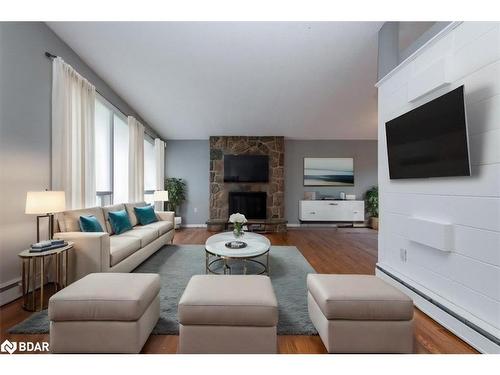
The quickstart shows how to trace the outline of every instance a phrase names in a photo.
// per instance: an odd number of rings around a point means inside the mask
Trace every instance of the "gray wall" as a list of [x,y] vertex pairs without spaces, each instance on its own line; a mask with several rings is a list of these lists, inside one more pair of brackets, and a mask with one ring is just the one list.
[[[362,199],[366,190],[377,184],[377,141],[373,140],[324,140],[313,141],[287,140],[285,143],[285,216],[290,224],[299,223],[298,216],[298,203],[303,197],[305,191],[315,191],[321,194],[338,196],[341,191],[351,194],[355,194],[357,199]],[[303,157],[322,157],[343,158],[350,157],[354,158],[354,187],[303,187]]]
[[[0,205],[2,212],[0,216],[0,287],[9,285],[19,278],[19,261],[17,254],[36,240],[35,216],[24,214],[26,192],[30,190],[43,190],[50,187],[51,87],[52,75],[51,60],[44,56],[45,50],[58,55],[70,64],[91,82],[109,100],[130,115],[140,116],[109,87],[61,40],[42,22],[0,22],[0,186]],[[8,291],[1,295],[0,305],[14,291]]]
[[417,38],[416,38],[414,42],[406,48],[400,51],[400,55],[399,62],[403,61],[421,47],[428,41],[442,30],[452,22],[440,21],[442,22],[434,22],[433,25]]
[[[285,140],[285,216],[289,223],[298,223],[298,201],[302,199],[305,191],[316,191],[328,195],[337,195],[342,191],[355,194],[361,199],[366,190],[377,183],[377,141],[323,140],[311,141]],[[187,200],[183,206],[181,212],[184,224],[204,224],[209,216],[208,210],[209,206],[209,146],[208,141],[200,140],[171,140],[167,142],[166,155],[166,176],[186,179],[188,189]],[[303,188],[303,157],[354,157],[355,186],[340,188]]]
[[451,23],[445,21],[439,22],[434,22],[432,26],[427,30],[421,34],[418,30],[415,35],[414,40],[407,48],[401,49],[399,44],[400,38],[400,25],[404,23],[416,23],[414,22],[396,22],[392,21],[384,23],[384,24],[379,31],[378,36],[378,79],[381,79],[403,61],[443,29]]
[[183,224],[204,224],[209,218],[209,140],[168,140],[166,145],[165,156],[165,176],[181,178],[185,180],[187,185],[187,192],[186,201],[181,207],[181,215],[183,219]]
[[379,31],[378,36],[378,80],[383,77],[399,64],[399,37],[398,39],[399,26],[398,22],[391,21],[384,24]]

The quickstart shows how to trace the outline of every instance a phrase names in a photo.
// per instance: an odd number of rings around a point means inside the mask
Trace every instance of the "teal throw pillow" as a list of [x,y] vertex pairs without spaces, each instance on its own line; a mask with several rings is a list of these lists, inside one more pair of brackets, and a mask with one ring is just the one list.
[[87,215],[89,216],[80,216],[79,221],[80,228],[82,232],[104,232],[101,225],[95,216],[91,215]]
[[123,233],[132,229],[132,226],[128,215],[125,209],[120,211],[108,212],[108,218],[114,233],[119,234]]
[[138,221],[141,225],[146,225],[158,221],[152,205],[146,205],[148,206],[138,207],[134,207],[134,210],[137,217]]

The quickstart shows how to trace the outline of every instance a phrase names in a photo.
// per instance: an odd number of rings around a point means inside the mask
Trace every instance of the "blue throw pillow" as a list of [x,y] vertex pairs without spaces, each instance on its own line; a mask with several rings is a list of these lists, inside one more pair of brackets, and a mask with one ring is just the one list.
[[141,225],[146,225],[158,221],[152,205],[146,205],[148,206],[138,207],[134,207],[134,210],[137,217],[138,221]]
[[79,221],[80,228],[82,232],[104,232],[101,225],[95,216],[91,215],[87,215],[89,216],[80,216]]
[[112,228],[115,234],[119,234],[123,233],[132,229],[132,226],[128,215],[125,209],[120,211],[108,212],[108,218]]

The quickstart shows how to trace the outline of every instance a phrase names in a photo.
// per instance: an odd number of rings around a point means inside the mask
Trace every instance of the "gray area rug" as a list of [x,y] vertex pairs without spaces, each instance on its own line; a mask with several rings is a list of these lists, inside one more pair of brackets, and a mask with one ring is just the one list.
[[[272,246],[270,253],[270,275],[279,305],[278,335],[318,335],[308,316],[306,277],[308,273],[316,273],[297,248],[292,246]],[[165,247],[157,252],[132,272],[141,273],[158,273],[161,278],[160,303],[160,318],[152,334],[178,334],[177,307],[178,302],[191,276],[204,273],[205,260],[204,245],[171,245]],[[27,334],[48,333],[49,325],[47,310],[32,314],[28,319],[9,329],[8,333],[22,333]],[[238,273],[239,264],[232,264],[233,273]],[[250,273],[253,267],[248,266]]]

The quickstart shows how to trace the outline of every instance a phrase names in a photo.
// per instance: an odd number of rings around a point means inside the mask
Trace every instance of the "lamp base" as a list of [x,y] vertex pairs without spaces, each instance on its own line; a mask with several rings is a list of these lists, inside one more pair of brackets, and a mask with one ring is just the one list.
[[47,213],[49,214],[41,215],[37,215],[37,242],[40,242],[40,219],[43,218],[48,218],[48,230],[49,240],[53,240],[54,228],[54,220],[53,222],[54,216],[55,215]]

